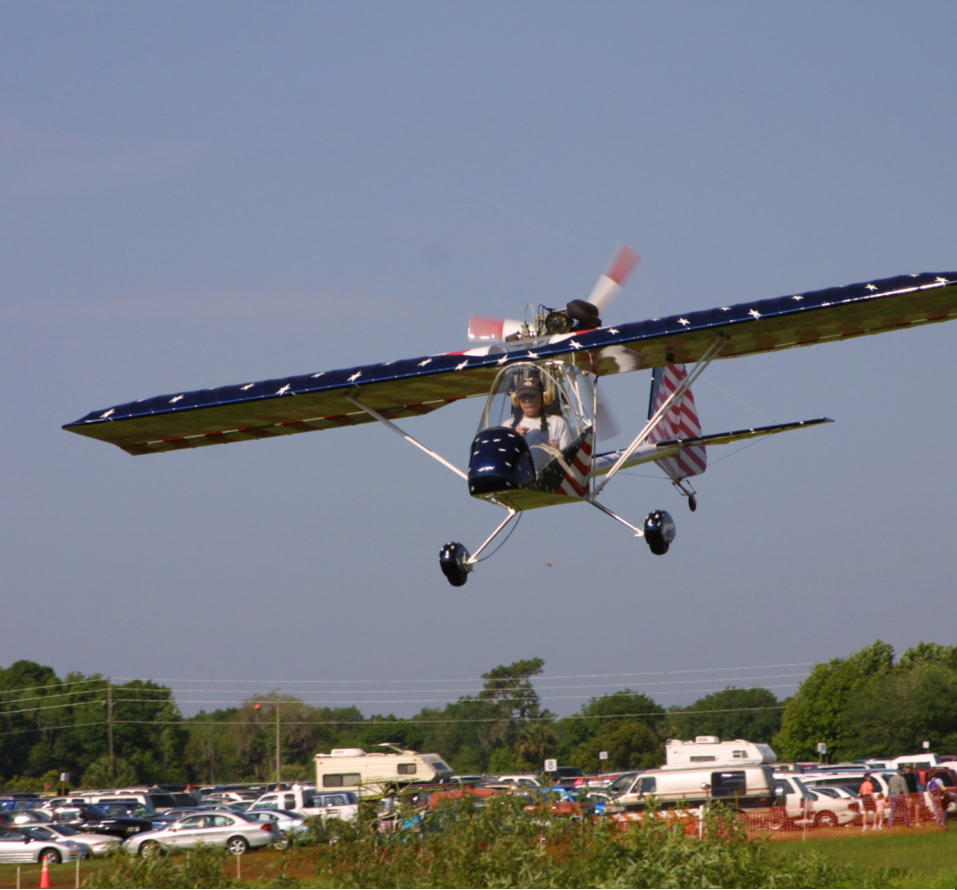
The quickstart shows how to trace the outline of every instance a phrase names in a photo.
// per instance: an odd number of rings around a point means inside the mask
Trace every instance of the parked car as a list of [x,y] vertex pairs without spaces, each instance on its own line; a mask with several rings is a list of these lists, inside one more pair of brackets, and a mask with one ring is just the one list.
[[319,791],[309,788],[294,788],[280,791],[267,792],[258,798],[245,812],[252,813],[261,810],[270,810],[279,809],[292,811],[304,816],[319,816],[323,818],[337,818],[345,821],[357,818],[359,798],[354,791]]
[[290,811],[277,809],[273,810],[260,809],[246,814],[250,819],[260,822],[273,822],[284,835],[288,837],[305,832],[306,828],[306,820],[297,813]]
[[55,823],[30,826],[32,836],[53,841],[69,841],[87,846],[90,851],[90,855],[94,857],[107,855],[115,851],[121,841],[113,836],[88,832],[81,832],[68,825]]
[[0,826],[18,826],[30,824],[40,824],[54,821],[52,815],[42,810],[10,810],[12,811],[0,812]]
[[283,839],[282,833],[273,822],[257,822],[242,814],[213,810],[206,810],[181,818],[164,829],[142,832],[129,838],[123,843],[124,848],[135,854],[149,855],[168,849],[187,849],[202,844],[224,846],[233,854],[241,854],[252,848],[263,847]]
[[948,811],[952,812],[957,811],[957,773],[953,768],[939,767],[919,767],[914,769],[919,781],[922,786],[926,786],[931,777],[939,778],[943,785],[942,797]]
[[90,849],[84,845],[67,840],[51,840],[37,833],[36,829],[25,827],[17,828],[5,827],[0,829],[0,863],[41,862],[45,858],[55,863],[86,858],[90,855]]
[[843,788],[856,797],[866,775],[870,776],[876,790],[887,796],[889,792],[888,782],[892,774],[891,772],[872,770],[837,770],[828,769],[807,772],[801,775],[802,782],[812,791],[819,787],[836,787]]
[[152,830],[153,826],[151,820],[130,816],[114,815],[95,805],[86,804],[82,805],[58,807],[52,812],[55,822],[69,825],[79,830],[125,838],[141,832]]
[[812,824],[818,827],[833,827],[842,826],[856,822],[861,818],[862,810],[860,799],[842,787],[817,786],[811,790],[811,800],[808,814]]

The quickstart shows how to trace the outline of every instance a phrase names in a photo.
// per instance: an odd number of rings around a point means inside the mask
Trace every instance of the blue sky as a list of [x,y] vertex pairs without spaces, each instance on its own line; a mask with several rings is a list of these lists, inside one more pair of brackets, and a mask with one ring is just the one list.
[[[712,454],[694,516],[660,478],[622,476],[605,493],[610,506],[636,521],[658,506],[676,515],[679,538],[663,559],[585,505],[528,513],[508,543],[458,590],[448,586],[437,567],[438,548],[452,538],[474,549],[500,519],[497,510],[469,498],[462,482],[377,426],[139,458],[59,429],[90,410],[138,397],[464,348],[469,314],[521,316],[527,303],[558,305],[586,294],[620,242],[634,246],[644,259],[604,320],[629,321],[904,273],[957,269],[953,39],[957,5],[928,2],[113,3],[5,5],[0,30],[0,254],[4,397],[1,663],[27,658],[67,671],[161,680],[175,687],[187,713],[275,688],[319,704],[358,703],[364,712],[404,714],[478,690],[482,671],[526,657],[546,659],[540,689],[552,710],[570,714],[590,697],[630,685],[669,705],[730,685],[764,685],[786,696],[815,662],[847,655],[882,637],[902,652],[922,639],[952,645],[956,326],[945,325],[712,365],[695,392],[705,431],[828,415],[839,423]],[[462,466],[482,405],[476,399],[408,423],[408,430]],[[647,374],[608,380],[607,395],[623,428],[639,422],[647,404]]]

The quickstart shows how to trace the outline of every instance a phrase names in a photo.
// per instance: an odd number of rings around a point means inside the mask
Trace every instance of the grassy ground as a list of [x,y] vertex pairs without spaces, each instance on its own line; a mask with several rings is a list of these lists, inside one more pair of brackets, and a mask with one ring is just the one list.
[[[893,833],[863,834],[852,828],[805,840],[798,834],[768,844],[770,855],[784,863],[795,853],[812,853],[846,870],[846,887],[918,888],[957,887],[957,831],[905,830]],[[257,851],[236,859],[228,856],[224,868],[221,857],[215,864],[219,876],[207,874],[205,882],[189,886],[230,887],[320,887],[315,874],[317,848],[302,847],[282,853],[274,851]],[[0,868],[0,888],[40,887],[40,865],[24,865],[19,867],[3,864]],[[80,862],[79,882],[103,886],[115,864],[109,859]],[[50,867],[51,888],[77,887],[76,864],[63,864]],[[143,886],[169,887],[183,885],[164,881],[159,874],[157,883]],[[166,862],[167,867],[185,858],[177,855]]]
[[957,887],[957,829],[952,822],[951,830],[921,829],[862,833],[857,828],[831,833],[827,836],[810,835],[810,839],[802,842],[800,833],[793,835],[793,840],[773,844],[774,851],[778,856],[795,847],[819,853],[833,863],[851,867],[864,882],[853,886],[900,888],[924,888]]

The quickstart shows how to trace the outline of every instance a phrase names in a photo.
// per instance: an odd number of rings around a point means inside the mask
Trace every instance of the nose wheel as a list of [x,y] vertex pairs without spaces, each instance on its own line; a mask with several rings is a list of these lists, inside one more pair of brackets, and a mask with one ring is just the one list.
[[466,582],[472,567],[469,561],[469,553],[462,543],[450,542],[443,546],[439,556],[440,568],[451,585],[456,586],[463,586]]

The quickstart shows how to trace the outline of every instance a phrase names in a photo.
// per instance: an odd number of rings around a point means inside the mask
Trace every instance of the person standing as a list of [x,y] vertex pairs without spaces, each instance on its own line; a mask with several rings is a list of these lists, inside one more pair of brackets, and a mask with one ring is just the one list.
[[887,800],[882,792],[877,792],[874,797],[875,811],[874,830],[883,830],[887,805]]
[[921,820],[921,815],[920,811],[923,787],[919,780],[918,776],[912,766],[906,766],[904,770],[904,779],[907,786],[907,805],[909,817],[912,824],[919,824]]
[[938,775],[932,775],[928,780],[926,784],[926,792],[930,798],[931,810],[934,816],[936,824],[942,829],[946,829],[946,814],[943,799],[943,783],[941,779]]
[[868,828],[869,821],[875,821],[875,801],[874,794],[876,789],[870,773],[866,773],[858,791],[862,804],[862,831],[866,831]]
[[895,818],[902,815],[904,822],[907,827],[911,825],[907,802],[907,796],[908,790],[902,767],[892,775],[888,782],[889,798],[888,828],[894,828]]

